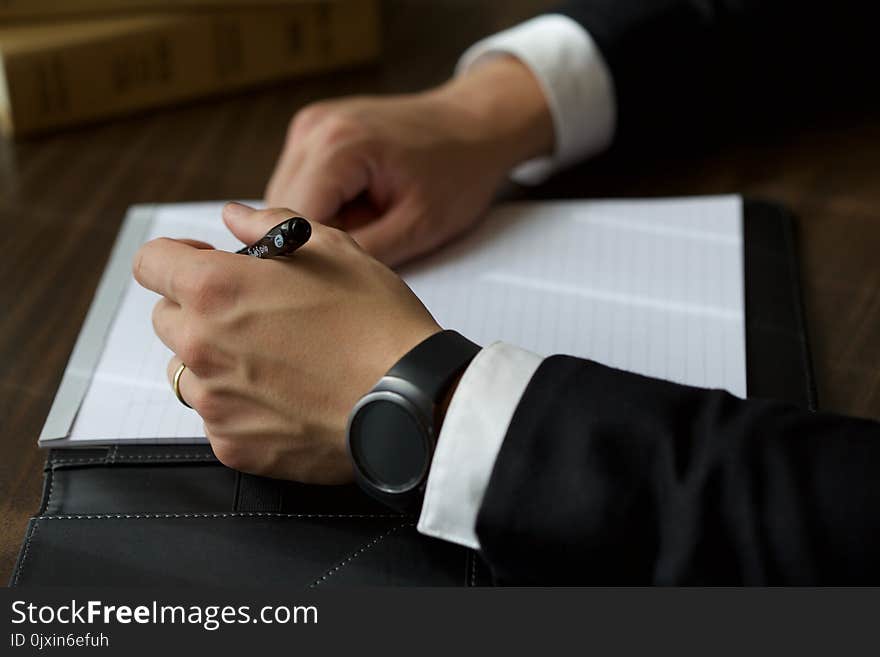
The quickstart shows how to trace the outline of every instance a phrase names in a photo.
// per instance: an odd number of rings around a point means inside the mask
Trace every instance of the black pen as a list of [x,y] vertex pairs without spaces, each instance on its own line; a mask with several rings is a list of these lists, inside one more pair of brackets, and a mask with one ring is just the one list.
[[272,258],[289,255],[304,245],[309,239],[311,235],[311,227],[308,221],[302,217],[292,217],[280,223],[271,229],[259,240],[253,244],[243,248],[236,252],[238,254],[247,255],[259,258]]

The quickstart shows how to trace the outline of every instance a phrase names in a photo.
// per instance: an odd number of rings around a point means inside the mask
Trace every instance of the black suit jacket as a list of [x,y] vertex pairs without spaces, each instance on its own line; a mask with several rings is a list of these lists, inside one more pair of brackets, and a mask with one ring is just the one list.
[[812,2],[800,0],[582,0],[564,5],[561,11],[581,23],[591,33],[611,72],[617,104],[617,145],[665,140],[672,145],[730,136],[745,127],[777,126],[818,108],[837,108],[843,100],[861,102],[878,94],[877,67],[880,55],[876,37],[876,18],[869,14],[870,3],[859,0]]
[[880,583],[880,423],[813,412],[769,400],[741,400],[721,391],[690,387],[644,377],[563,355],[545,359],[529,384],[516,411],[498,457],[478,517],[477,532],[485,558],[500,583],[650,583],[663,584]]
[[[491,476],[476,526],[483,554],[499,583],[654,583],[659,584],[880,583],[880,423],[819,413],[767,400],[740,400],[724,392],[683,386],[623,372],[586,360],[557,356],[543,362],[520,401]],[[573,5],[568,12],[583,23],[599,45],[613,76],[619,112],[618,136],[624,139],[649,134],[716,130],[745,106],[774,106],[794,97],[828,92],[827,77],[849,78],[848,59],[869,46],[853,13],[854,3],[682,0],[594,0]]]

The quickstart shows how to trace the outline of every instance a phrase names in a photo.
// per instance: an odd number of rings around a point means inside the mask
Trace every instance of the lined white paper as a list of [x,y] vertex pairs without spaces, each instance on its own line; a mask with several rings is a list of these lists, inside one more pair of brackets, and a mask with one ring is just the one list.
[[[456,329],[482,345],[501,339],[544,355],[564,353],[588,358],[623,369],[693,385],[722,388],[743,397],[746,393],[742,204],[738,196],[628,201],[563,201],[518,203],[499,206],[476,231],[452,246],[400,273],[442,326]],[[166,379],[166,365],[172,354],[153,334],[150,314],[158,297],[130,281],[68,438],[70,443],[117,442],[188,443],[205,441],[199,415],[177,402]],[[146,239],[161,236],[198,238],[230,251],[240,246],[221,223],[219,202],[158,206]]]

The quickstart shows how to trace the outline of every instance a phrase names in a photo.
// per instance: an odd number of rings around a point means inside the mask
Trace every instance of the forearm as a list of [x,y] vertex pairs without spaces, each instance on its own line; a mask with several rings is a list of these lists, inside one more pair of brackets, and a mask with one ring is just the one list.
[[529,68],[516,58],[508,55],[498,55],[478,64],[464,74],[453,78],[445,84],[429,92],[428,96],[437,102],[447,105],[452,113],[462,118],[462,125],[468,127],[468,136],[475,142],[483,144],[495,154],[502,169],[507,170],[525,160],[551,153],[554,146],[554,130],[552,118],[547,102],[538,82]]
[[501,581],[523,582],[700,584],[838,583],[878,581],[880,570],[874,556],[880,548],[880,488],[874,471],[880,459],[880,425],[870,421],[811,412],[771,401],[737,399],[721,391],[699,389],[647,378],[569,357],[552,357],[539,368],[522,397],[496,461],[478,517],[477,534],[485,557]]

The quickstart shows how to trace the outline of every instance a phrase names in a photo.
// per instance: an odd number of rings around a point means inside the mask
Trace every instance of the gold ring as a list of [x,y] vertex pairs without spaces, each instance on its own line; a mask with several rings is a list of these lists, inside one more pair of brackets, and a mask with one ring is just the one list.
[[177,367],[173,376],[173,390],[175,395],[180,402],[181,403],[188,408],[192,408],[184,399],[181,394],[179,385],[181,376],[186,367],[186,366],[182,361],[178,367]]

